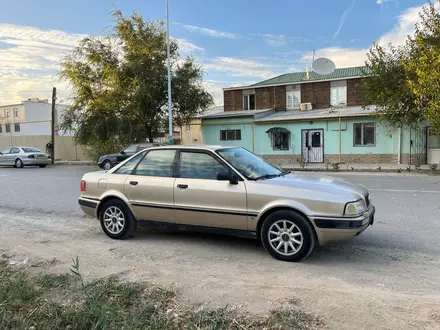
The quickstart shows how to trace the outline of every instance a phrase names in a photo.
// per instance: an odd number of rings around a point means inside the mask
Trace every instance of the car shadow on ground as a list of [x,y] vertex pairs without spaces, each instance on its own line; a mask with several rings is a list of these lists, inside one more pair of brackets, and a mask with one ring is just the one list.
[[[233,255],[235,251],[240,252],[242,259],[243,253],[255,256],[257,254],[263,258],[268,255],[260,241],[256,239],[250,239],[232,236],[209,233],[203,233],[180,230],[175,230],[140,227],[136,232],[132,240],[137,242],[146,240],[159,242],[173,245],[182,243],[192,247],[198,247],[215,251],[219,254],[223,253],[227,256]],[[324,247],[317,246],[307,259],[302,262],[311,265],[326,265],[324,266],[343,264],[367,264],[379,266],[383,264],[388,264],[394,262],[401,262],[404,258],[387,252],[380,246],[376,246],[373,241],[363,239],[362,241],[356,239],[345,242],[334,243]]]

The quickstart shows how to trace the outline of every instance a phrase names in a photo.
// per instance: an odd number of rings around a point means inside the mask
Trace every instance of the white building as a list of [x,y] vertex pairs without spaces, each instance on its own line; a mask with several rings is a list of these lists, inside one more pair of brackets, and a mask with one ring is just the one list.
[[[51,112],[52,105],[47,99],[41,100],[37,98],[33,98],[24,101],[20,104],[4,105],[0,107],[0,136],[26,136],[51,135]],[[56,130],[66,107],[65,105],[56,105],[56,120],[55,124]],[[65,134],[60,132],[60,135],[71,135],[69,134]]]

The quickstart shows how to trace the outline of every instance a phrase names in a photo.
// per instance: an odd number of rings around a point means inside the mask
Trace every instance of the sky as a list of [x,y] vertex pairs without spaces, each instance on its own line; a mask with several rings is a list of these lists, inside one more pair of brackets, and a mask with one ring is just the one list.
[[[390,44],[402,44],[408,34],[412,33],[421,7],[428,1],[414,0],[204,0],[169,0],[170,26],[170,35],[179,41],[181,57],[194,56],[204,70],[204,85],[214,97],[216,105],[223,105],[222,88],[231,86],[248,85],[285,73],[303,71],[311,64],[313,49],[316,57],[327,57],[333,60],[338,68],[363,65],[369,48],[374,40],[383,45]],[[119,8],[126,16],[135,11],[150,20],[165,20],[165,0],[0,0],[0,105],[16,103],[31,97],[50,98],[52,87],[58,87],[58,102],[67,102],[70,93],[68,83],[58,79],[59,62],[80,40],[88,35],[100,36],[106,34],[114,23],[110,12]]]

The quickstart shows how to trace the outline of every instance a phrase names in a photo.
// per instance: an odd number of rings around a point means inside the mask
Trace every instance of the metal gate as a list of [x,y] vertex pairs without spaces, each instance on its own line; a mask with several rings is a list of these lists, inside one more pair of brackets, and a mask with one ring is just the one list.
[[421,165],[427,163],[427,127],[421,127],[421,126],[417,129],[410,128],[410,148],[409,163],[412,165]]
[[324,163],[324,133],[323,129],[309,130],[304,129],[300,132],[302,132],[302,138],[301,142],[302,148],[302,156],[305,163]]

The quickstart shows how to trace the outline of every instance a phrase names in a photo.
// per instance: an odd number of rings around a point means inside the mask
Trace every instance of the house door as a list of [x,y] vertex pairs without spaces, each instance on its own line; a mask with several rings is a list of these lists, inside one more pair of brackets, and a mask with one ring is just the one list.
[[309,163],[324,163],[324,150],[323,129],[318,129],[316,130],[302,130],[302,155],[304,159],[304,162]]

